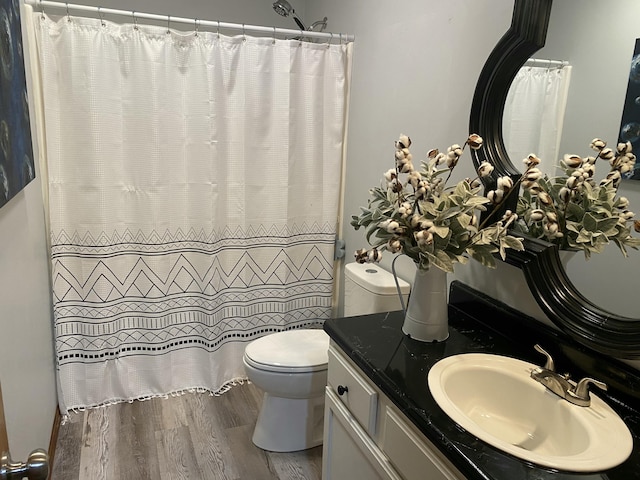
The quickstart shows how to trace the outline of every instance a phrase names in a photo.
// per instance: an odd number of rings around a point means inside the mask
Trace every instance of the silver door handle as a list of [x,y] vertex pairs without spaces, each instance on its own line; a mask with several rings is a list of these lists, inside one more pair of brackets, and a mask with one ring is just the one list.
[[49,472],[49,458],[47,453],[42,449],[38,449],[31,452],[26,463],[12,461],[9,452],[4,452],[0,458],[0,480],[21,480],[26,477],[29,480],[47,480]]

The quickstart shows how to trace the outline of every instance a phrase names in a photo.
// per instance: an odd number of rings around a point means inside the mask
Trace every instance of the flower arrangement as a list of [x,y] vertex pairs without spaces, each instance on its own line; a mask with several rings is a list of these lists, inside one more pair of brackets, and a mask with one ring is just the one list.
[[[513,224],[516,231],[556,244],[560,250],[583,251],[587,259],[594,253],[601,253],[610,242],[614,242],[626,258],[628,248],[639,249],[640,239],[632,236],[631,228],[640,233],[640,221],[633,221],[634,213],[629,210],[629,200],[618,195],[618,189],[623,175],[633,170],[636,158],[632,151],[631,142],[619,143],[615,151],[607,147],[605,141],[595,138],[589,146],[596,152],[595,156],[565,155],[559,164],[565,175],[550,178],[539,170],[540,159],[533,154],[523,161],[527,168],[521,179],[523,191],[518,200],[517,212],[519,219]],[[610,168],[607,176],[597,184],[594,178],[597,159],[608,161]]]
[[513,189],[513,181],[508,177],[500,177],[497,188],[486,197],[479,194],[481,187],[480,178],[490,174],[494,168],[487,162],[483,162],[477,170],[478,178],[462,180],[451,188],[446,185],[466,146],[476,150],[482,147],[483,140],[479,135],[471,134],[463,146],[453,144],[445,153],[435,149],[429,151],[420,171],[414,169],[410,150],[411,140],[407,135],[401,135],[395,143],[395,167],[385,173],[383,186],[371,188],[368,208],[362,208],[359,216],[352,216],[351,225],[357,230],[361,227],[366,228],[366,239],[373,248],[356,250],[356,261],[362,263],[379,261],[383,250],[404,254],[411,258],[419,269],[426,270],[434,266],[446,272],[453,272],[455,263],[467,263],[469,257],[493,269],[496,265],[494,253],[499,252],[504,260],[507,248],[523,250],[522,240],[509,234],[509,228],[517,219],[517,213],[507,211],[497,222],[487,225],[480,222],[480,212],[485,211],[487,203],[501,204]]

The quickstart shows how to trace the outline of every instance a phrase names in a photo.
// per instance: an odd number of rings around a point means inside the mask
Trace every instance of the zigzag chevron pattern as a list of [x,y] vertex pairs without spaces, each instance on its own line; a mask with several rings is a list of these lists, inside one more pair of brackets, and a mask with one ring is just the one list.
[[249,341],[267,332],[319,324],[330,316],[333,284],[333,245],[335,233],[326,225],[313,231],[302,225],[297,227],[241,229],[207,233],[195,230],[145,234],[140,231],[97,235],[61,232],[55,236],[52,263],[55,324],[58,364],[101,361],[120,356],[161,354],[188,346],[214,351],[227,341]]

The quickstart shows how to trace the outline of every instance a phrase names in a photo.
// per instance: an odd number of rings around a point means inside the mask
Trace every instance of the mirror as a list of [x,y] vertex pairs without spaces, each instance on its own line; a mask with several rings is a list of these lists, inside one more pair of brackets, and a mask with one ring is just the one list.
[[[640,319],[630,318],[612,313],[586,298],[572,283],[562,267],[557,248],[542,240],[527,238],[525,252],[508,251],[507,262],[521,268],[534,297],[547,316],[561,329],[577,341],[596,351],[619,358],[634,359],[640,358]],[[469,132],[482,131],[486,147],[471,154],[476,168],[485,159],[497,167],[485,183],[486,190],[492,189],[498,177],[508,175],[515,179],[519,177],[519,170],[512,162],[504,145],[502,124],[504,107],[508,90],[520,67],[545,45],[552,7],[552,0],[516,0],[511,25],[487,60],[478,80],[472,104]],[[504,208],[515,209],[516,198],[515,194]],[[594,29],[611,30],[607,25],[586,27],[590,32]]]
[[[577,154],[583,156],[592,154],[588,144],[594,136],[604,139],[612,146],[617,142],[629,79],[629,71],[636,41],[640,34],[636,19],[640,16],[640,3],[633,0],[612,0],[606,3],[580,0],[554,1],[551,10],[545,45],[533,55],[537,60],[532,68],[530,61],[519,71],[508,93],[503,120],[504,146],[516,167],[521,167],[520,160],[533,151],[542,159],[541,169],[551,177],[559,174],[555,167],[564,153]],[[634,301],[639,253],[631,250],[629,258],[625,258],[614,244],[610,244],[601,254],[595,254],[588,261],[578,252],[565,267],[567,275],[577,290],[596,305],[621,316],[637,316],[638,309]],[[618,195],[628,197],[632,211],[640,214],[640,182],[636,180],[622,182]],[[609,170],[606,162],[596,162],[596,181],[602,179]],[[585,25],[615,25],[617,28],[584,28]],[[553,125],[558,113],[564,112],[564,122]],[[568,67],[561,68],[547,60],[567,63]],[[633,144],[636,155],[640,150],[640,140]]]

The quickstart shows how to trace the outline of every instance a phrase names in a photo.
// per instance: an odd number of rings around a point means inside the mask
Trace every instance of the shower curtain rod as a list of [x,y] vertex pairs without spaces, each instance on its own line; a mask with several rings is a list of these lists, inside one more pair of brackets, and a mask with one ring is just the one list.
[[544,59],[540,59],[530,58],[525,62],[525,66],[542,66],[555,67],[562,68],[569,65],[569,61],[548,60]]
[[168,29],[172,23],[191,24],[196,30],[201,26],[240,31],[244,33],[261,33],[291,37],[302,37],[324,39],[341,43],[354,41],[354,35],[338,33],[318,32],[303,30],[298,30],[223,22],[156,14],[99,7],[45,0],[25,0],[25,3],[31,5],[41,12],[45,12],[46,8],[63,9],[68,15],[71,10],[96,13],[102,20],[104,14],[131,17],[134,23],[139,19],[146,19],[167,22]]

